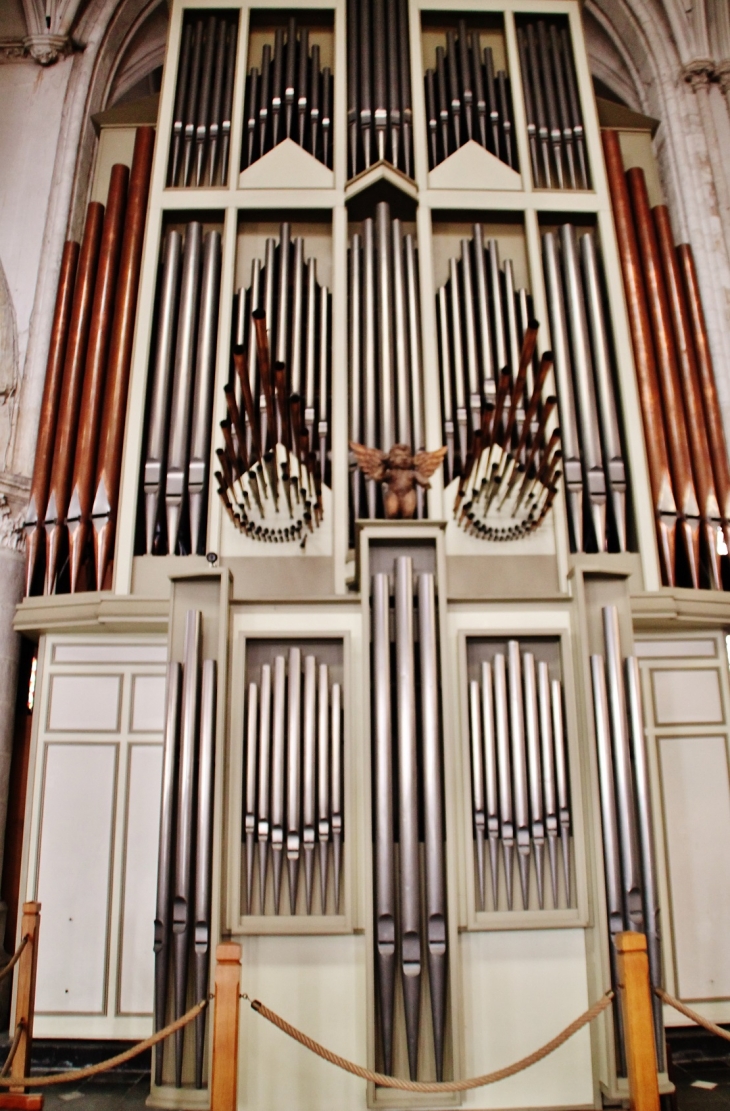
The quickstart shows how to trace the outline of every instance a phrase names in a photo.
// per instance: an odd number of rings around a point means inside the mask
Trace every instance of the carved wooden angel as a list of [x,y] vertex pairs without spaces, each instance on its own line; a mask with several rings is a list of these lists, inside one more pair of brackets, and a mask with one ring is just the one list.
[[426,490],[430,488],[429,478],[434,474],[447,452],[447,447],[442,447],[433,452],[419,451],[414,455],[410,446],[405,444],[395,444],[388,453],[357,443],[349,442],[358,466],[366,477],[384,485],[383,499],[386,519],[404,518],[409,519],[415,516],[417,502],[416,483]]

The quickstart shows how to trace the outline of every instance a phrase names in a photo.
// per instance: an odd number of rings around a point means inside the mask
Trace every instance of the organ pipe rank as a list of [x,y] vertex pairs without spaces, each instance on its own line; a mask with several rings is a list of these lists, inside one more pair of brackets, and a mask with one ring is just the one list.
[[[383,1071],[392,1074],[396,964],[400,962],[410,1077],[418,1077],[418,1046],[421,1023],[421,988],[426,958],[431,1002],[431,1024],[437,1079],[442,1080],[446,1018],[448,956],[442,768],[435,581],[432,573],[420,573],[414,585],[413,562],[409,555],[395,558],[395,656],[391,659],[389,574],[377,573],[372,579],[373,772],[375,839],[374,877],[375,955]],[[421,891],[419,812],[423,817],[425,899]],[[398,817],[398,867],[396,867],[395,813]],[[417,701],[416,672],[420,677],[420,706]],[[417,641],[414,616],[416,598],[418,619]]]
[[[662,987],[662,958],[657,880],[650,787],[638,660],[631,656],[622,661],[617,608],[613,605],[602,608],[605,656],[591,655],[591,665],[600,793],[608,923],[610,936],[628,929],[646,933],[650,978],[653,986]],[[663,1067],[664,1045],[661,1001],[653,995],[654,1018],[658,1064]],[[614,1012],[619,1075],[627,1075],[621,1012],[616,1006]],[[615,948],[611,941],[610,950],[612,982],[615,990],[618,984]]]
[[[340,683],[330,681],[328,665],[292,646],[285,657],[283,645],[271,663],[262,664],[259,681],[248,683],[244,793],[244,835],[246,858],[245,914],[280,912],[281,883],[284,854],[287,861],[290,915],[298,914],[299,864],[304,858],[304,899],[307,916],[312,913],[315,871],[315,845],[319,847],[319,914],[329,914],[328,886],[331,861],[332,866],[334,914],[340,914],[344,819],[343,796],[342,700]],[[267,899],[268,861],[272,861],[271,900]],[[258,893],[254,881],[258,871]]]
[[[212,844],[217,665],[214,659],[201,660],[202,638],[202,613],[190,609],[185,619],[184,663],[169,662],[167,677],[167,706],[165,732],[156,910],[154,933],[155,973],[155,1030],[166,1026],[169,994],[175,1019],[185,1014],[191,959],[191,941],[194,935],[193,969],[196,999],[207,998],[209,984]],[[196,1089],[203,1088],[205,1035],[205,1013],[196,1018],[194,1064]],[[174,1042],[174,1067],[175,1087],[182,1088],[185,1030],[177,1031]],[[162,1085],[165,1051],[160,1044],[155,1053],[155,1084]],[[172,993],[169,989],[170,968],[173,972]],[[167,1053],[172,1053],[173,1044],[167,1041]]]
[[38,445],[25,524],[27,541],[26,593],[50,593],[108,588],[113,557],[127,397],[138,288],[154,139],[153,128],[137,129],[131,170],[120,164],[112,167],[106,208],[97,202],[89,203],[81,246],[70,241],[64,246],[41,410]]
[[644,427],[662,578],[666,585],[723,587],[717,543],[719,529],[730,536],[730,471],[706,329],[690,246],[675,247],[666,206],[650,207],[643,171],[633,167],[625,175],[617,132],[604,131],[603,142],[625,287]]
[[407,0],[348,0],[347,8],[348,42],[348,80],[347,84],[349,161],[349,176],[353,177],[376,162],[386,160],[409,177],[413,176],[411,77],[410,70],[408,9]]
[[[411,233],[404,234],[400,219],[392,219],[387,201],[376,205],[375,218],[364,219],[361,232],[352,235],[349,258],[350,326],[349,337],[350,385],[350,441],[388,454],[396,443],[411,446],[414,454],[422,451],[425,445],[418,277],[415,240]],[[381,493],[373,478],[365,482],[360,471],[352,467],[351,530],[355,519],[382,517],[385,513]],[[423,487],[416,490],[416,517],[424,517],[426,513]]]
[[184,18],[175,97],[172,135],[167,180],[167,186],[195,187],[227,185],[238,22],[236,14],[217,15],[191,11]]
[[542,396],[553,356],[546,352],[538,366],[535,361],[537,323],[531,319],[530,297],[524,289],[515,292],[512,261],[507,259],[500,270],[498,242],[492,238],[484,245],[483,228],[477,223],[472,240],[462,239],[460,259],[450,259],[448,281],[437,292],[437,308],[447,482],[458,479],[453,511],[459,524],[473,535],[486,539],[509,540],[525,535],[541,525],[555,498],[561,456],[559,430],[548,430],[556,398]]
[[322,487],[329,479],[331,348],[331,298],[329,290],[317,282],[315,258],[305,259],[304,238],[291,236],[291,225],[283,223],[279,242],[267,238],[265,260],[253,260],[250,288],[238,290],[233,341],[234,380],[225,386],[229,417],[221,425],[225,447],[216,451],[222,469],[216,473],[219,494],[228,515],[237,528],[253,539],[270,542],[306,541],[306,535],[319,526],[323,517]]
[[328,167],[332,167],[332,111],[334,80],[330,67],[320,65],[320,46],[315,43],[309,47],[309,31],[305,26],[298,30],[296,17],[290,17],[285,34],[283,26],[276,29],[273,47],[268,42],[263,46],[259,65],[251,67],[247,77],[244,115],[245,131],[242,154],[242,170],[287,138],[292,139]]
[[472,775],[472,797],[477,885],[477,910],[484,911],[487,906],[485,844],[489,846],[492,910],[501,909],[499,849],[502,845],[506,907],[513,910],[514,851],[516,846],[523,908],[530,909],[530,858],[534,852],[538,908],[544,909],[544,850],[547,842],[553,908],[559,907],[558,843],[561,847],[564,906],[571,906],[569,785],[563,721],[563,695],[560,680],[550,677],[548,663],[529,651],[522,652],[520,642],[509,640],[506,654],[497,651],[491,659],[481,661],[480,678],[469,681],[469,713]]
[[215,229],[204,234],[201,223],[194,221],[186,225],[184,232],[169,230],[164,246],[156,329],[154,340],[148,409],[147,442],[143,473],[143,492],[145,507],[145,549],[148,554],[205,554],[207,530],[207,502],[221,266],[221,234]]
[[520,22],[517,28],[518,45],[533,182],[537,187],[565,189],[589,189],[590,183],[585,148],[584,131],[569,29],[561,19]]
[[434,67],[425,70],[425,88],[429,151],[429,168],[433,168],[461,146],[472,139],[513,169],[518,170],[517,151],[513,136],[513,117],[509,78],[504,70],[495,71],[492,48],[487,45],[482,52],[479,30],[467,31],[466,20],[458,21],[458,31],[448,30],[446,37],[446,47],[437,46]]

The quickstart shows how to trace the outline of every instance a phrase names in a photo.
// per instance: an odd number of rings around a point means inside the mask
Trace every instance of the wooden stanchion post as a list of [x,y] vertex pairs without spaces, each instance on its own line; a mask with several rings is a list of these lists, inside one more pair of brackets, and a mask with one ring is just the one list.
[[623,1019],[630,1103],[631,1111],[659,1111],[660,1103],[658,1084],[652,1001],[645,934],[633,932],[624,932],[616,935],[615,941],[618,959],[619,990]]
[[215,993],[214,1004],[212,1053],[211,1111],[236,1111],[237,1101],[237,1084],[241,967],[241,946],[236,943],[226,942],[218,945],[216,951]]
[[[10,1069],[10,1077],[19,1079],[30,1074],[31,1058],[41,904],[37,902],[25,902],[23,906],[21,940],[27,936],[28,940],[18,960],[15,1017],[15,1030],[18,1035],[18,1043]],[[40,1111],[43,1106],[43,1096],[39,1094],[28,1095],[21,1084],[0,1093],[0,1109],[7,1111]]]

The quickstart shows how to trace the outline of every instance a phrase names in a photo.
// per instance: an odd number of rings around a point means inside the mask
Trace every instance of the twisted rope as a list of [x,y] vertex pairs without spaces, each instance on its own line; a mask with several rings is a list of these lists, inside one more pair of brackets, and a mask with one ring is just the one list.
[[726,1040],[730,1041],[730,1032],[724,1029],[720,1026],[705,1018],[659,987],[655,987],[654,990],[656,995],[665,1003],[671,1006],[697,1024],[703,1027],[712,1033]]
[[22,1034],[26,1027],[25,1019],[21,1019],[17,1024],[15,1033],[8,1055],[0,1072],[0,1078],[7,1076],[9,1072],[19,1044]]
[[18,948],[9,961],[0,972],[0,981],[11,972],[31,938],[27,933],[22,939]]
[[464,1080],[441,1082],[420,1082],[401,1079],[377,1073],[356,1064],[332,1052],[298,1029],[257,1000],[250,1001],[252,1009],[309,1050],[330,1063],[363,1079],[380,1086],[413,1092],[440,1093],[465,1091],[494,1083],[527,1069],[555,1051],[583,1027],[589,1023],[610,1006],[615,993],[609,991],[591,1007],[545,1045],[515,1063],[490,1073]]
[[[128,1061],[187,1025],[199,1015],[207,1005],[207,999],[197,1003],[180,1018],[174,1021],[161,1030],[123,1052],[98,1064],[62,1073],[29,1077],[8,1077],[0,1075],[0,1086],[4,1087],[23,1088],[28,1087],[35,1088],[79,1081],[111,1069]],[[20,1035],[16,1029],[16,1038]]]

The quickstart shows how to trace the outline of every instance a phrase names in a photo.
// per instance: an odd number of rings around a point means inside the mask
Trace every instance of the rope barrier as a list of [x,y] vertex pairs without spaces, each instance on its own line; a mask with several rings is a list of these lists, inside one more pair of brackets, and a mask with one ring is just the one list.
[[17,1024],[15,1034],[8,1055],[0,1072],[0,1078],[7,1076],[9,1072],[20,1042],[21,1037],[26,1027],[26,1021],[22,1019]]
[[703,1027],[712,1033],[726,1040],[730,1041],[730,1032],[724,1029],[685,1005],[673,996],[661,988],[655,986],[654,990],[656,995],[665,1003],[671,1006],[697,1024]]
[[11,972],[18,961],[30,939],[29,935],[26,934],[22,939],[18,948],[4,968],[0,972],[0,981]]
[[249,1001],[252,1009],[309,1050],[330,1063],[361,1078],[380,1086],[413,1092],[440,1093],[465,1091],[491,1084],[514,1075],[535,1064],[556,1050],[583,1027],[609,1007],[615,995],[610,990],[591,1007],[545,1045],[519,1061],[496,1071],[473,1078],[456,1081],[436,1082],[420,1082],[401,1079],[374,1072],[356,1064],[332,1052],[298,1029],[257,1000]]
[[197,1003],[181,1017],[153,1035],[114,1057],[95,1065],[58,1074],[24,1077],[8,1077],[0,1075],[0,1086],[4,1087],[23,1088],[27,1087],[34,1088],[79,1081],[108,1070],[122,1064],[163,1040],[192,1022],[207,1005],[208,1000],[202,1000]]

